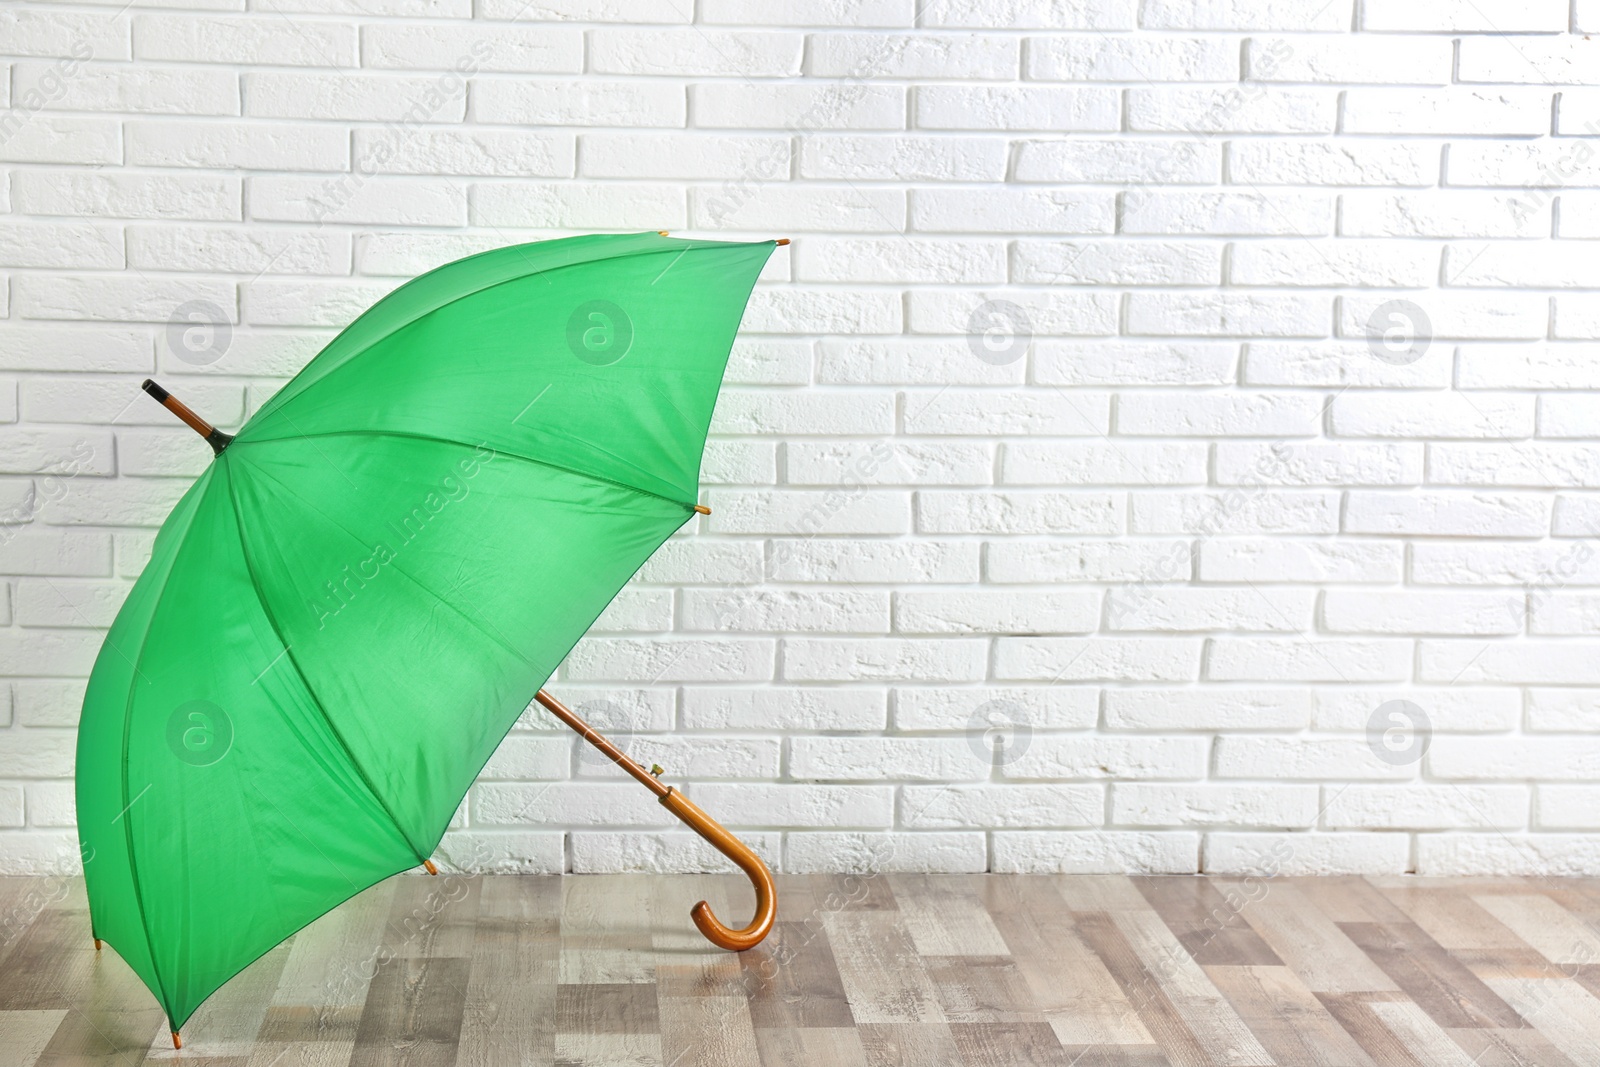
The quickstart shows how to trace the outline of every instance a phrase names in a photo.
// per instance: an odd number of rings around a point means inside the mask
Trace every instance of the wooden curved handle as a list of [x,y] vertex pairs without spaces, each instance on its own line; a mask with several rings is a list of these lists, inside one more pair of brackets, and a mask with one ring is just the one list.
[[776,892],[771,874],[759,856],[736,838],[700,808],[674,788],[660,798],[660,803],[741,868],[753,883],[756,896],[756,913],[750,924],[739,930],[728,928],[715,917],[706,901],[699,901],[691,911],[691,918],[702,934],[715,945],[728,951],[742,951],[758,945],[769,933],[775,918]]

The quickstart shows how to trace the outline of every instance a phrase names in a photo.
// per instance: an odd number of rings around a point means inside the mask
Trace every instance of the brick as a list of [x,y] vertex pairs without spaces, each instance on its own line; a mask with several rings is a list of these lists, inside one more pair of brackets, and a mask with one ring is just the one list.
[[583,39],[581,30],[551,25],[459,24],[420,24],[388,23],[362,25],[360,41],[361,65],[368,68],[408,70],[459,69],[457,64],[469,64],[473,72],[575,74],[582,70]]
[[1193,827],[1207,829],[1215,825],[1309,829],[1315,824],[1319,811],[1316,786],[1252,786],[1118,783],[1112,787],[1112,821],[1118,825],[1146,827]]
[[1319,0],[1293,0],[1287,3],[1270,0],[1203,0],[1187,3],[1182,0],[1146,0],[1141,10],[1140,27],[1147,29],[1176,30],[1188,29],[1203,30],[1246,31],[1276,29],[1290,29],[1298,31],[1345,31],[1352,26],[1352,3],[1346,0],[1324,3]]
[[160,120],[133,120],[126,124],[128,163],[157,167],[194,167],[254,170],[343,171],[349,167],[350,159],[348,131],[334,126],[314,124],[254,124]]
[[1207,479],[1207,447],[1196,443],[1119,442],[1113,443],[1018,442],[1005,444],[1001,469],[1003,483],[1018,485],[1070,484],[1075,485],[1159,485],[1204,484]]
[[1216,681],[1315,681],[1327,682],[1406,681],[1411,673],[1411,642],[1400,640],[1324,640],[1276,638],[1249,640],[1212,638],[1207,653],[1207,677]]
[[1013,87],[945,87],[939,86],[919,87],[915,92],[915,126],[924,129],[975,130],[1039,130],[1080,132],[1115,131],[1121,128],[1120,93],[1111,89],[1022,85]]
[[1039,593],[1000,592],[912,592],[894,593],[894,632],[908,634],[1076,633],[1087,633],[1096,629],[1099,622],[1099,596],[1078,591]]
[[1422,480],[1422,453],[1420,444],[1346,444],[1332,445],[1322,442],[1281,442],[1271,446],[1243,442],[1218,444],[1216,457],[1217,481],[1226,485],[1395,485],[1416,484]]
[[1011,435],[1082,436],[1103,435],[1110,430],[1110,397],[1104,393],[1019,390],[987,391],[943,390],[935,403],[917,400],[909,404],[903,419],[902,432],[935,436],[990,434],[995,426],[1004,426]]
[[[1312,243],[1304,240],[1239,242],[1232,246],[1229,262],[1229,281],[1234,285],[1257,286],[1367,287],[1384,288],[1426,287],[1433,284],[1439,273],[1440,250],[1429,245],[1401,243],[1390,240],[1342,240]],[[1276,203],[1268,202],[1268,211],[1280,210]]]
[[861,681],[971,681],[983,676],[987,645],[983,640],[955,638],[887,638],[865,639],[826,638],[792,638],[784,641],[784,678],[797,681],[851,679]]
[[211,115],[240,115],[240,77],[230,70],[193,67],[162,67],[143,64],[127,65],[84,63],[71,78],[62,78],[62,88],[52,93],[49,84],[60,76],[55,64],[31,60],[16,63],[13,69],[16,99],[26,102],[30,93],[36,92],[47,98],[46,108],[56,110]]
[[1129,295],[1127,306],[1127,328],[1131,334],[1150,336],[1247,337],[1319,337],[1327,334],[1332,317],[1325,297],[1288,294],[1224,294],[1148,293],[1136,292]]
[[1318,39],[1309,37],[1265,37],[1248,39],[1245,50],[1245,74],[1251,80],[1270,82],[1358,84],[1389,84],[1397,82],[1428,85],[1446,85],[1451,81],[1454,53],[1451,40],[1439,37],[1391,37],[1341,35]]
[[569,125],[588,127],[624,126],[643,127],[684,127],[687,115],[686,94],[682,88],[666,88],[650,83],[587,79],[550,81],[488,78],[475,83],[472,96],[472,116],[479,122],[506,124]]
[[[1350,388],[1441,387],[1450,385],[1452,367],[1446,358],[1422,358],[1399,364],[1376,358],[1369,344],[1352,342],[1299,343],[1295,342],[1251,342],[1245,346],[1241,384],[1256,386],[1339,386]],[[1431,347],[1421,355],[1442,357],[1443,353]]]
[[1552,132],[1552,113],[1548,92],[1508,89],[1484,90],[1455,88],[1435,89],[1352,89],[1345,93],[1341,119],[1342,131],[1361,134],[1388,134],[1533,136]]
[[1123,522],[1119,513],[1120,495],[1103,493],[1033,492],[1019,490],[990,492],[922,491],[916,495],[916,527],[919,533],[1063,534],[1118,533]]
[[938,582],[976,582],[979,574],[978,545],[973,542],[920,540],[854,540],[846,538],[773,541],[771,574],[774,579],[793,582],[841,582],[882,581],[894,583]]
[[0,14],[0,39],[4,40],[7,54],[13,56],[36,56],[54,59],[73,55],[74,46],[99,60],[126,60],[131,58],[129,20],[120,12],[114,14],[18,9]]
[[1107,830],[1087,832],[995,831],[993,873],[1022,874],[1193,874],[1199,869],[1199,835],[1182,832],[1144,832]]
[[1238,76],[1238,53],[1225,38],[1200,37],[1067,34],[1030,39],[1025,72],[1031,80],[1140,82],[1155,81],[1227,81]]
[[1180,132],[1208,136],[1231,133],[1286,134],[1329,134],[1335,131],[1337,103],[1333,92],[1314,89],[1284,89],[1251,85],[1219,89],[1183,87],[1137,88],[1127,90],[1128,129],[1139,132]]
[[15,175],[12,182],[13,207],[18,211],[37,214],[100,217],[239,221],[242,217],[242,184],[239,178],[181,175],[26,170]]
[[899,824],[909,829],[957,830],[974,829],[1052,828],[1066,826],[1097,828],[1104,817],[1104,788],[1097,785],[1013,785],[951,784],[935,786],[907,786],[902,789],[899,807]]
[[1181,632],[1237,631],[1284,632],[1303,632],[1310,627],[1313,615],[1313,596],[1300,591],[1276,590],[1143,589],[1137,588],[1109,592],[1106,607],[1110,631]]
[[1340,235],[1362,237],[1439,237],[1448,238],[1529,237],[1549,235],[1551,214],[1548,202],[1538,205],[1516,195],[1468,190],[1451,190],[1424,194],[1373,191],[1347,192],[1340,197]]
[[994,542],[987,547],[988,579],[996,583],[1030,583],[1088,581],[1186,580],[1191,574],[1190,545],[1182,541],[1157,541],[1058,540],[1047,542]]
[[252,277],[268,273],[302,275],[348,275],[351,265],[350,241],[345,235],[321,231],[305,232],[271,229],[168,224],[159,226],[130,226],[127,230],[128,261],[134,269],[240,274]]
[[1007,144],[1003,139],[959,136],[903,136],[886,143],[880,138],[862,135],[818,134],[804,138],[799,145],[799,176],[804,179],[871,181],[875,180],[977,182],[1004,180],[1007,160]]
[[928,780],[973,780],[985,778],[990,766],[966,739],[950,738],[845,737],[796,737],[789,741],[789,773],[795,778],[839,781]]
[[[995,363],[979,358],[969,340],[877,339],[866,341],[823,340],[817,366],[818,384],[853,385],[967,385],[1022,384],[1026,367],[1021,357],[1009,363]],[[903,477],[925,466],[914,459],[920,454],[916,446],[896,445],[886,477]],[[991,481],[992,450],[985,445],[983,455],[988,458],[976,482]],[[801,470],[808,469],[802,459]]]
[[1310,692],[1301,689],[1231,688],[1214,692],[1150,688],[1116,688],[1107,690],[1104,698],[1106,727],[1118,730],[1162,731],[1183,730],[1242,730],[1303,729],[1310,724]]
[[1290,834],[1217,832],[1206,834],[1205,871],[1209,874],[1252,875],[1262,877],[1328,875],[1338,873],[1389,875],[1406,872],[1409,864],[1409,836],[1405,834],[1344,833]]
[[937,832],[921,831],[908,833],[792,832],[787,835],[784,869],[791,872],[880,873],[960,872],[977,873],[988,870],[987,844],[984,833]]
[[682,228],[688,221],[687,199],[681,186],[653,183],[575,184],[475,182],[470,192],[470,222],[477,226],[550,228],[570,226],[585,228],[619,226],[625,229]]
[[602,28],[588,32],[590,70],[604,74],[770,77],[799,76],[803,39],[799,33],[745,30],[637,28]]
[[992,445],[967,443],[899,444],[885,463],[873,445],[853,442],[833,443],[792,442],[786,447],[787,479],[790,485],[983,485],[991,482],[994,463]]
[[1124,30],[1134,28],[1134,0],[1120,0],[1094,5],[1085,5],[1065,0],[950,0],[922,12],[925,24],[945,28],[983,28],[1068,30],[1073,29]]
[[10,162],[68,164],[118,164],[123,158],[121,123],[112,120],[42,113],[36,113],[0,138],[0,160]]
[[[1515,645],[1502,642],[1423,640],[1418,642],[1419,678],[1424,681],[1456,683],[1593,684],[1600,680],[1600,665],[1573,654],[1573,644],[1557,640],[1519,642]],[[1551,766],[1525,775],[1513,774],[1508,756],[1506,777],[1554,776]]]
[[904,130],[907,117],[906,92],[894,86],[842,84],[806,85],[769,85],[747,82],[719,82],[691,86],[689,100],[696,128],[812,130]]
[[1460,3],[1455,0],[1419,0],[1402,8],[1385,5],[1362,5],[1361,30],[1373,31],[1486,33],[1490,34],[1556,32],[1564,32],[1568,26],[1568,9],[1564,0],[1533,0],[1529,3],[1510,0],[1487,0],[1471,3]]
[[1140,193],[1126,200],[1122,223],[1123,233],[1163,235],[1190,234],[1225,235],[1274,235],[1289,234],[1305,237],[1328,235],[1333,231],[1333,197],[1321,194],[1234,192],[1161,191]]
[[1123,396],[1118,406],[1117,427],[1119,433],[1132,435],[1212,436],[1225,435],[1256,436],[1310,436],[1316,433],[1321,406],[1318,398],[1286,393],[1233,394],[1199,394],[1142,392]]
[[1096,139],[1075,137],[1063,140],[1022,141],[1017,147],[1013,178],[1015,182],[1080,183],[1107,182],[1117,184],[1210,184],[1220,180],[1222,171],[1222,145],[1189,138]]
[[1123,637],[1082,639],[1076,638],[1008,637],[995,641],[994,677],[1001,680],[1034,681],[1182,681],[1195,676],[1200,650],[1200,641],[1184,638]]
[[771,679],[775,649],[773,641],[761,639],[722,639],[718,640],[605,638],[583,640],[565,660],[565,676],[576,680],[650,683],[667,682],[753,681]]
[[454,70],[436,77],[373,74],[315,74],[301,71],[286,73],[261,71],[244,74],[245,115],[262,118],[348,120],[413,124],[420,123],[460,122],[465,114],[467,93],[465,80]]
[[855,83],[872,79],[937,79],[958,76],[963,80],[1015,80],[1019,70],[1020,37],[1009,35],[919,33],[914,35],[845,33],[816,34],[808,39],[807,72],[814,77],[843,78]]
[[963,240],[895,237],[891,238],[846,238],[819,236],[800,243],[794,257],[795,280],[830,283],[884,281],[907,283],[997,283],[1006,281],[1006,252],[1003,243],[993,240]]
[[276,66],[353,67],[358,63],[356,28],[335,22],[309,21],[294,22],[280,18],[245,19],[236,17],[212,18],[142,14],[133,19],[133,57],[140,61],[229,64],[247,55],[253,64]]
[[1079,730],[1092,728],[1098,717],[1098,694],[1091,688],[1050,686],[902,687],[894,689],[894,727],[900,731],[960,731],[965,733],[1006,723],[1031,730]]
[[882,730],[887,724],[886,691],[874,688],[796,687],[777,688],[689,687],[682,689],[683,727],[693,730],[771,730],[787,732],[805,730]]
[[1253,481],[1242,487],[1219,492],[1152,492],[1135,494],[1131,499],[1129,530],[1141,534],[1197,534],[1205,536],[1269,533],[1282,535],[1332,533],[1338,529],[1339,501],[1337,493],[1263,489]]
[[698,783],[693,786],[693,800],[709,810],[727,812],[731,825],[778,826],[806,829],[825,827],[887,828],[891,825],[894,800],[894,790],[885,786],[858,786],[854,785]]
[[354,166],[360,174],[467,175],[549,177],[572,177],[575,165],[575,139],[571,134],[516,130],[416,131],[397,139],[388,131],[361,130],[354,132]]
[[1238,360],[1237,346],[1230,344],[1140,343],[1120,341],[1113,343],[1037,342],[1033,358],[1033,376],[1039,384],[1088,386],[1122,384],[1133,380],[1142,385],[1232,385]]
[[1375,756],[1364,739],[1311,739],[1300,737],[1223,736],[1216,741],[1215,776],[1224,779],[1259,779],[1273,781],[1333,780],[1338,781],[1377,781],[1414,778],[1417,772],[1414,765],[1390,763]]
[[1481,537],[1541,537],[1550,529],[1551,501],[1538,494],[1451,492],[1428,491],[1400,493],[1355,490],[1346,496],[1344,528],[1349,533],[1365,534]]
[[1217,284],[1222,278],[1222,249],[1215,245],[1196,242],[1059,241],[1017,241],[1013,255],[1013,277],[1018,282],[1057,285],[1173,286]]
[[1325,593],[1322,611],[1324,627],[1331,633],[1432,634],[1512,634],[1521,632],[1521,618],[1507,611],[1507,599],[1499,594],[1407,591],[1401,592],[1336,591]]
[[385,177],[369,178],[356,174],[331,176],[325,179],[290,177],[251,177],[249,191],[252,219],[263,221],[422,226],[459,226],[467,222],[466,190],[458,183],[447,180]]
[[1466,443],[1430,445],[1429,481],[1444,485],[1481,485],[1547,487],[1590,487],[1600,484],[1600,450],[1586,444],[1525,443],[1492,445]]
[[1438,144],[1422,142],[1339,140],[1238,140],[1230,143],[1228,153],[1229,174],[1234,181],[1257,185],[1432,186],[1439,177],[1441,152]]
[[1600,835],[1546,833],[1512,838],[1500,832],[1486,834],[1446,833],[1419,835],[1415,873],[1425,877],[1516,875],[1580,875],[1600,867]]
[[1436,394],[1355,394],[1336,397],[1329,406],[1333,433],[1339,436],[1408,438],[1522,438],[1532,435],[1534,428],[1533,397],[1520,395],[1464,394],[1451,392]]
[[887,593],[862,591],[714,590],[690,590],[684,591],[680,631],[749,631],[887,633],[890,627],[889,598]]

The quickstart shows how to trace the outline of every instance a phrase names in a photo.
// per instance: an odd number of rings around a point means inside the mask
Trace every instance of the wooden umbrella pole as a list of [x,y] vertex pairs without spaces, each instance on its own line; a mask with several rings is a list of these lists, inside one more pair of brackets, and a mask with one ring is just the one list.
[[145,379],[140,387],[208,442],[212,447],[215,454],[219,455],[233,439],[233,435],[227,434],[217,429],[151,379]]
[[691,917],[699,931],[714,944],[729,951],[743,951],[760,943],[770,931],[776,913],[776,890],[772,876],[759,856],[676,789],[664,784],[598,733],[580,717],[542,688],[535,696],[538,702],[602,753],[658,796],[660,803],[743,870],[752,882],[756,896],[756,915],[744,929],[729,928],[717,920],[706,901],[699,901],[691,911]]

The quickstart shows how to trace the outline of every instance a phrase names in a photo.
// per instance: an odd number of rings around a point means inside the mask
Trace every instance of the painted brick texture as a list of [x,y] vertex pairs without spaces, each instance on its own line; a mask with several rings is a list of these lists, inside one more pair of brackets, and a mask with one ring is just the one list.
[[[713,507],[648,564],[549,684],[575,708],[679,783],[784,870],[1157,872],[1600,873],[1600,262],[1599,7],[1569,0],[983,0],[682,0],[163,0],[14,1],[0,14],[0,542],[0,873],[72,866],[73,733],[86,671],[160,523],[209,452],[136,389],[152,373],[218,424],[232,429],[363,308],[411,275],[484,248],[593,230],[665,229],[741,239],[787,236],[752,299],[707,450],[704,500]],[[531,871],[702,870],[720,861],[535,706],[483,772],[441,850],[464,867]]]

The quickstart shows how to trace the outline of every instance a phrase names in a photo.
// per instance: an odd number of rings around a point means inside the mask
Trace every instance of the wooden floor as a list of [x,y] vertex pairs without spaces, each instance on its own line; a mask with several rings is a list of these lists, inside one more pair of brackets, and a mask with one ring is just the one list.
[[688,907],[705,895],[722,917],[741,922],[750,906],[748,884],[724,876],[400,877],[371,889],[264,957],[208,1001],[184,1027],[185,1050],[173,1053],[156,1002],[112,951],[93,952],[80,882],[58,879],[0,878],[0,1065],[134,1064],[149,1060],[261,1067],[489,1064],[810,1065],[1405,1065],[1409,1067],[1591,1067],[1600,1063],[1600,880],[1259,879],[872,875],[780,877],[780,923],[764,946],[740,956],[715,951],[689,925]]

